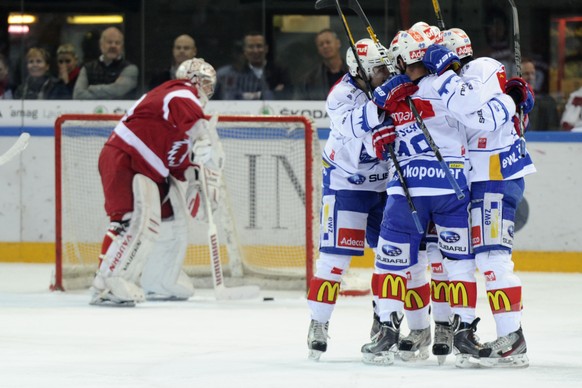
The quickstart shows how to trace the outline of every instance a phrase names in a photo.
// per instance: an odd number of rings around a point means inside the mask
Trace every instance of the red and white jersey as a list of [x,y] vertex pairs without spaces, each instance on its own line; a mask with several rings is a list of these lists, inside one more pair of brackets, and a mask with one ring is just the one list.
[[191,142],[190,137],[187,133],[199,119],[204,118],[203,108],[194,86],[186,80],[172,80],[166,82],[143,95],[128,111],[115,128],[106,144],[121,149],[131,155],[137,171],[142,171],[147,176],[156,182],[161,182],[170,174],[183,181],[183,172],[189,165],[189,155],[191,148]]

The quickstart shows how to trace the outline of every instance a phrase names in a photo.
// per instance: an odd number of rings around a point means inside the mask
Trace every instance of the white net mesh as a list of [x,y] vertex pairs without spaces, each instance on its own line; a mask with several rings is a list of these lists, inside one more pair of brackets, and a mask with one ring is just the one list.
[[[305,288],[306,269],[312,267],[317,243],[313,243],[318,231],[318,215],[320,176],[320,156],[317,135],[310,122],[302,117],[260,116],[220,116],[218,131],[226,156],[224,175],[227,194],[215,218],[218,225],[221,256],[227,284],[258,283],[267,288]],[[55,132],[57,165],[57,267],[55,274],[55,287],[69,289],[88,287],[96,269],[102,240],[109,223],[103,207],[104,199],[97,166],[98,156],[104,143],[118,120],[105,120],[95,115],[71,115],[60,118]],[[189,233],[190,239],[185,262],[185,272],[194,277],[196,286],[211,286],[211,277],[206,224],[192,221]]]

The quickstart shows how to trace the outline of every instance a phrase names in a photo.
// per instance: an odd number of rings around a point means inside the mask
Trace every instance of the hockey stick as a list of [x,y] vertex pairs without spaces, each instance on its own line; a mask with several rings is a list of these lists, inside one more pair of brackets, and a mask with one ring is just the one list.
[[[206,210],[208,219],[208,239],[210,254],[210,259],[211,269],[215,294],[217,300],[249,299],[258,297],[260,289],[256,286],[225,287],[222,266],[220,256],[220,250],[217,229],[214,219],[212,208],[208,194],[208,190],[205,170],[203,166],[200,169],[199,177],[201,182],[201,188],[204,194]],[[218,115],[214,115],[210,121],[210,132],[215,131],[218,119]]]
[[0,165],[3,165],[9,161],[24,150],[28,145],[30,134],[26,132],[23,132],[16,141],[4,154],[0,155]]
[[437,20],[437,25],[441,31],[446,29],[445,24],[440,8],[440,6],[438,0],[432,0],[432,2],[434,10]]
[[[420,127],[426,139],[428,144],[435,155],[450,184],[459,200],[463,199],[465,195],[461,190],[457,182],[454,178],[448,166],[444,160],[440,152],[439,148],[434,141],[423,120],[415,106],[412,99],[409,95],[406,100],[418,126]],[[357,0],[344,0],[348,8],[352,9],[360,18],[360,19],[366,27],[370,37],[375,43],[377,47],[381,47],[380,43],[366,15]],[[380,51],[382,59],[391,74],[397,74],[396,70],[388,58],[384,50]],[[318,0],[328,2],[331,0]],[[339,8],[339,0],[337,0]]]
[[[365,76],[365,72],[362,65],[356,50],[354,39],[338,0],[317,0],[315,4],[316,9],[335,7],[341,19],[353,53],[357,63],[359,71],[363,76],[367,89],[367,95],[369,99],[372,99],[372,93],[373,89],[369,79]],[[400,183],[411,212],[412,217],[419,234],[423,234],[424,231],[420,222],[416,208],[413,202],[401,168],[394,151],[393,145],[391,143],[388,147],[390,157],[394,166]],[[374,42],[379,50],[383,50],[377,38]],[[385,61],[388,67],[389,61]]]
[[[519,24],[518,13],[516,5],[513,0],[508,0],[512,9],[512,15],[513,29],[514,37],[513,35],[514,45],[514,52],[516,71],[518,77],[522,78],[522,68],[521,64],[522,60],[521,54],[520,39]],[[519,116],[520,134],[519,138],[520,142],[520,155],[522,158],[525,157],[526,151],[526,144],[524,134],[525,130],[523,120],[524,113],[523,112],[523,107],[519,107]]]

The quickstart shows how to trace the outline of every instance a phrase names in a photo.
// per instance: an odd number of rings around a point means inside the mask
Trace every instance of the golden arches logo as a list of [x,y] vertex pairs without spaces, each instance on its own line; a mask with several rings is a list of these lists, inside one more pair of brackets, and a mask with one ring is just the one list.
[[[407,290],[405,298],[405,308],[410,310],[411,309],[421,309],[426,306],[422,298],[417,291],[413,290]],[[414,301],[414,306],[413,303],[413,299]]]
[[[500,311],[502,307],[506,311],[511,311],[511,303],[508,296],[504,291],[500,290],[496,290],[495,292],[488,291],[487,294],[490,304],[492,311]],[[503,303],[503,306],[500,305]]]
[[404,300],[406,292],[406,285],[403,276],[394,276],[391,274],[386,274],[382,282],[380,298],[389,298],[389,295],[398,298],[396,299]]
[[324,281],[320,286],[317,295],[317,301],[321,302],[325,302],[324,299],[325,295],[327,295],[327,302],[335,302],[337,299],[339,293],[340,283],[336,282]]
[[432,280],[431,282],[432,298],[434,301],[445,302],[449,302],[449,283],[446,281],[438,281]]
[[452,306],[456,306],[469,307],[469,301],[468,294],[467,290],[465,286],[462,282],[451,282],[449,285],[449,300]]

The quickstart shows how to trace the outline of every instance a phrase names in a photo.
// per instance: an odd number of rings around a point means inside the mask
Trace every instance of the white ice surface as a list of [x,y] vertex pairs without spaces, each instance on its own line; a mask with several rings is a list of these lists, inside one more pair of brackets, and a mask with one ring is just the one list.
[[[309,320],[305,298],[302,292],[262,291],[262,296],[275,297],[274,302],[261,300],[216,302],[210,290],[201,290],[188,302],[149,302],[132,309],[92,307],[88,305],[89,291],[66,293],[48,291],[51,267],[46,265],[0,264],[0,387],[85,388],[134,387],[273,388],[326,388],[357,387],[374,388],[421,387],[497,388],[508,387],[582,387],[582,274],[519,273],[524,286],[524,305],[523,328],[527,340],[530,367],[525,369],[456,369],[451,355],[440,368],[434,356],[423,362],[404,363],[398,359],[393,366],[381,367],[365,365],[360,362],[360,347],[368,338],[371,321],[371,304],[368,297],[344,297],[339,300],[330,325],[328,350],[318,363],[307,360],[306,336]],[[483,318],[477,331],[483,342],[494,338],[494,324],[481,288],[477,314]]]

